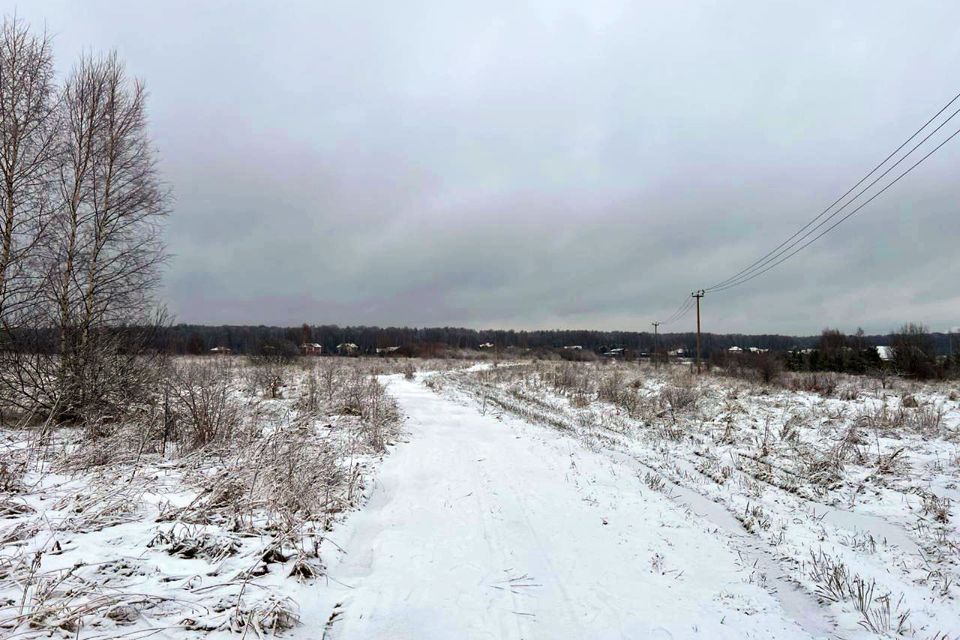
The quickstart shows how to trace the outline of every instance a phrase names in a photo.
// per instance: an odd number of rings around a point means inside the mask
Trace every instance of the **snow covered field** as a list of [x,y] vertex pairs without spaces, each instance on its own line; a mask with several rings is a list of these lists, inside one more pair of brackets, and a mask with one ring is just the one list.
[[236,365],[212,378],[194,375],[187,387],[224,385],[232,432],[201,447],[191,445],[195,417],[171,400],[181,419],[161,449],[131,428],[91,445],[71,431],[4,430],[0,461],[0,634],[4,637],[252,637],[275,634],[291,638],[871,638],[900,636],[939,640],[960,637],[960,543],[953,507],[960,492],[960,408],[956,387],[826,376],[788,380],[788,389],[710,375],[695,380],[680,368],[659,372],[632,364],[540,363],[471,367],[416,363],[441,372],[412,374],[409,365],[326,358],[273,371]]
[[[578,442],[607,461],[622,477],[617,490],[632,496],[650,489],[668,497],[674,508],[691,516],[689,528],[708,528],[751,569],[745,579],[774,595],[787,615],[812,635],[849,638],[891,637],[950,638],[960,637],[960,542],[953,508],[960,494],[960,406],[957,386],[836,376],[828,374],[787,377],[782,388],[710,375],[695,380],[682,366],[660,372],[630,364],[603,365],[539,363],[443,377],[432,384],[454,395],[467,394],[489,415],[518,417]],[[698,555],[698,570],[683,573],[688,582],[717,560],[706,553]],[[673,637],[688,637],[677,628]]]

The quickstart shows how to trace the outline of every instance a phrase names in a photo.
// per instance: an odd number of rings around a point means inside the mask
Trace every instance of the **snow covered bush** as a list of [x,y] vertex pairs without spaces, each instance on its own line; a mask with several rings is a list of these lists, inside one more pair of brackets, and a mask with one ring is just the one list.
[[174,364],[170,382],[169,400],[172,410],[165,425],[164,441],[170,438],[185,450],[194,450],[216,442],[227,442],[235,435],[241,424],[241,406],[236,396],[237,388],[237,371],[230,361],[219,358],[196,361],[186,361]]

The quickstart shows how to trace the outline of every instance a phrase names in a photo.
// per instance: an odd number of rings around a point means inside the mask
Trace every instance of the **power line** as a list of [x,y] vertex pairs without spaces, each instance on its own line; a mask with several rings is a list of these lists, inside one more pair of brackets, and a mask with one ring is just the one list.
[[690,302],[686,299],[684,299],[683,303],[669,316],[665,320],[661,321],[661,324],[672,322],[684,309],[684,307]]
[[845,210],[907,159],[956,116],[960,113],[960,109],[956,110],[945,119],[895,162],[840,207],[828,216],[829,212],[881,169],[960,98],[959,92],[905,141],[828,207],[774,249],[738,273],[708,288],[697,291],[680,306],[668,319],[657,324],[663,325],[678,321],[696,305],[698,312],[698,339],[700,326],[699,301],[706,292],[717,292],[733,288],[756,278],[786,261],[833,230],[891,188],[954,138],[960,134],[958,129],[859,205],[822,231],[813,235],[821,228]]
[[[881,162],[823,211],[777,247],[740,272],[729,278],[708,288],[708,291],[725,285],[743,275],[762,266],[766,262],[776,258],[777,252],[790,243],[858,187],[892,158],[957,100],[960,96],[959,92],[921,127]],[[951,115],[923,140],[900,159],[881,176],[844,205],[843,209],[855,200],[891,170],[905,159],[957,114],[960,110]],[[830,218],[840,212],[836,211]]]
[[798,244],[845,209],[907,158],[954,117],[960,112],[960,108],[954,112],[908,152],[839,209],[811,229],[812,226],[874,174],[922,132],[960,98],[960,93],[958,93],[896,149],[818,215],[808,222],[790,237],[775,248],[747,267],[736,274],[707,288],[706,291],[722,290],[736,284],[738,280],[748,281],[745,277],[762,268]]
[[[955,116],[960,113],[960,108],[916,145],[911,150],[855,196],[841,207],[788,246],[746,273],[741,277],[728,279],[727,284],[714,286],[710,291],[716,291],[723,290],[747,281],[753,277],[746,277],[752,272],[762,273],[769,269],[756,270],[764,267],[795,247],[844,210],[906,159],[918,148],[937,132]],[[876,196],[885,191],[914,167],[911,167],[899,177],[887,185],[864,203],[872,201]],[[950,136],[933,150],[935,151],[941,147],[954,136]],[[932,154],[928,154],[919,160],[921,162]],[[864,205],[860,205],[855,211],[859,211]],[[820,237],[825,234],[819,234],[814,240]],[[828,230],[834,228],[838,225],[833,225]],[[808,246],[812,241],[803,245]],[[849,217],[845,216],[841,221]],[[774,264],[779,264],[782,260]]]
[[715,292],[722,291],[745,283],[777,266],[798,253],[808,246],[834,229],[846,220],[855,214],[894,185],[932,155],[958,135],[960,135],[960,128],[912,165],[879,191],[857,207],[848,213],[832,225],[785,256],[747,277],[721,287],[716,287],[711,291]]
[[686,298],[681,306],[670,316],[665,320],[660,322],[661,325],[671,324],[679,320],[689,312],[694,305],[692,298]]

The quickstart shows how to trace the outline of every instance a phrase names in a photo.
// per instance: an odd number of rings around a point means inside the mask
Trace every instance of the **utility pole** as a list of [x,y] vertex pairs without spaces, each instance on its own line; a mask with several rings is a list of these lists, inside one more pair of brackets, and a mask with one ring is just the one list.
[[[953,338],[954,333],[957,332],[960,327],[952,327],[948,334],[948,353],[949,353],[947,362],[948,368],[953,368],[955,365],[954,359]],[[958,358],[958,362],[960,362],[960,358]]]
[[655,368],[659,368],[658,364],[659,365],[657,353],[658,335],[657,336],[658,327],[662,322],[652,322],[654,329],[654,344],[652,356]]
[[696,299],[697,315],[697,326],[696,349],[696,361],[697,373],[701,374],[701,330],[700,307],[700,299],[705,296],[705,291],[702,289],[690,294]]

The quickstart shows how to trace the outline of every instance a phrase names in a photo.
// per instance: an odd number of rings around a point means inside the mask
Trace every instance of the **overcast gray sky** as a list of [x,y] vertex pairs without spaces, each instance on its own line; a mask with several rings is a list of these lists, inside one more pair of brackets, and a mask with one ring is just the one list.
[[[65,73],[81,51],[115,49],[150,90],[151,127],[165,179],[176,193],[167,233],[172,258],[163,292],[178,321],[203,323],[450,325],[474,327],[640,329],[670,314],[692,290],[732,275],[772,248],[827,206],[960,90],[960,3],[950,2],[515,2],[169,2],[33,0],[0,5],[54,35],[59,70]],[[960,324],[959,138],[890,191],[815,245],[784,265],[741,287],[704,298],[705,331],[812,333],[827,325],[883,333],[910,319],[941,330]],[[694,320],[689,316],[668,329],[689,330]]]

